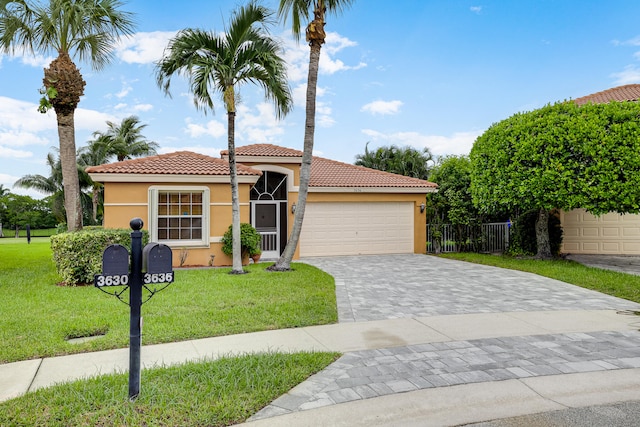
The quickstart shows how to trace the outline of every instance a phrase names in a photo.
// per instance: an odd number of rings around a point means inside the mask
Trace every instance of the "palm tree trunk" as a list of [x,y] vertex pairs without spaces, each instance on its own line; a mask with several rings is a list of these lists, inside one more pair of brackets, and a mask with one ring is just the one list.
[[230,178],[232,201],[232,256],[233,260],[231,274],[240,274],[244,273],[242,266],[241,241],[240,234],[240,219],[239,196],[237,172],[235,152],[235,142],[234,138],[235,128],[235,112],[229,110],[228,115],[228,146],[229,160]]
[[76,231],[82,229],[82,220],[83,216],[80,195],[80,189],[78,175],[74,126],[74,110],[69,113],[63,112],[60,113],[56,112],[60,145],[60,159],[62,171],[64,194],[64,201],[68,231]]
[[310,55],[306,99],[306,115],[303,154],[300,172],[300,178],[298,198],[295,211],[293,227],[284,251],[276,263],[269,270],[280,271],[289,270],[296,249],[298,245],[306,206],[311,170],[314,142],[317,84],[321,47],[321,43],[310,43]]
[[92,207],[93,211],[92,214],[93,223],[97,225],[97,212],[99,201],[99,195],[100,187],[96,186],[93,187],[92,198]]

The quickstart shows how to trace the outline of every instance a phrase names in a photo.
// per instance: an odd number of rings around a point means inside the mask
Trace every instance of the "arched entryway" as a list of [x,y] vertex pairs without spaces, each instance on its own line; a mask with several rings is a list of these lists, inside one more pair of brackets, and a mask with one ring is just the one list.
[[251,223],[262,236],[262,258],[277,258],[284,249],[286,242],[287,234],[287,175],[280,173],[266,170],[256,183],[252,188],[250,193],[251,207]]

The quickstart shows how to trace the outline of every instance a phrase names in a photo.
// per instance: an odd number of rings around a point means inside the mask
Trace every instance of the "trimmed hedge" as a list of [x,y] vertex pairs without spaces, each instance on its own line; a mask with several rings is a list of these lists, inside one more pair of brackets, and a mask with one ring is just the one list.
[[[113,244],[121,244],[130,251],[131,243],[131,229],[116,229],[86,228],[81,231],[63,233],[51,236],[51,246],[54,260],[58,273],[62,278],[65,285],[74,286],[93,283],[94,274],[100,274],[102,269],[102,255],[107,246]],[[142,238],[143,246],[148,243],[149,235],[146,230],[142,230],[143,234]]]

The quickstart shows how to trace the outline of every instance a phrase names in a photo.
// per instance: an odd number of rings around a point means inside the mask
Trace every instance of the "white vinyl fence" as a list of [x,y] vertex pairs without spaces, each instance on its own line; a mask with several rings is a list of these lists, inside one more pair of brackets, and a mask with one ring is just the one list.
[[437,225],[427,224],[427,248],[428,252],[459,252],[466,251],[492,253],[497,252],[504,252],[508,249],[509,243],[509,223],[492,223],[482,224],[478,226],[456,226],[449,224]]

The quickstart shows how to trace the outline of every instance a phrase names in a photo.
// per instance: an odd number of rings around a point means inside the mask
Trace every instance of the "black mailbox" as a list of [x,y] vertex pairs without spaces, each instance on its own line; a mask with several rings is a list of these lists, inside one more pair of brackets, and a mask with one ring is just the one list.
[[103,253],[102,264],[102,274],[106,276],[115,276],[128,275],[129,271],[129,255],[128,251],[124,246],[117,244],[112,244],[105,249]]
[[157,243],[148,243],[143,249],[143,271],[150,274],[165,273],[169,273],[173,271],[172,266],[172,249],[166,245]]

